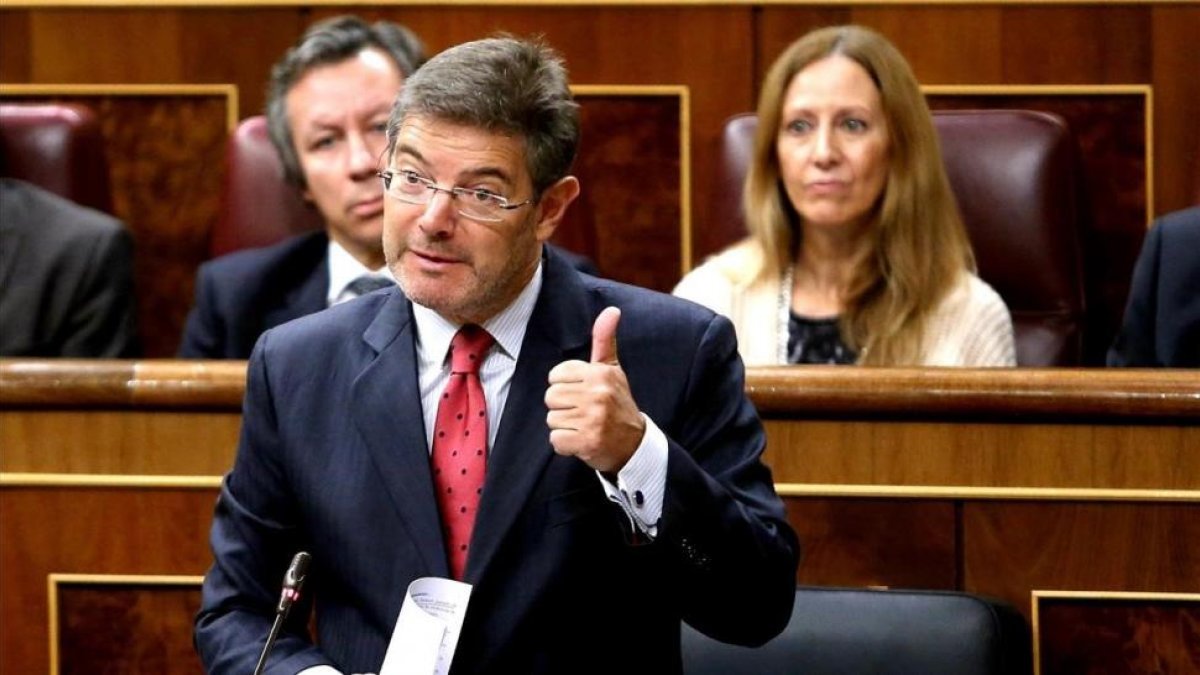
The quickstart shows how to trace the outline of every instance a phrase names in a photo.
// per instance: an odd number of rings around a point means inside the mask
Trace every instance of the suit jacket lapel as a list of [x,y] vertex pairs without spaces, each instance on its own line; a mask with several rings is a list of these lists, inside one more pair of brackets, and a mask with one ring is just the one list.
[[591,332],[591,320],[586,293],[574,272],[552,255],[546,257],[541,294],[530,320],[494,447],[489,455],[484,490],[472,537],[465,578],[468,583],[475,583],[484,573],[527,500],[553,453],[549,440],[544,399],[549,371],[562,360],[588,357]]
[[386,491],[428,568],[427,575],[448,576],[448,568],[431,476],[418,381],[411,305],[401,292],[392,293],[362,337],[376,352],[376,358],[367,365],[352,385],[351,406],[354,421],[379,472]]

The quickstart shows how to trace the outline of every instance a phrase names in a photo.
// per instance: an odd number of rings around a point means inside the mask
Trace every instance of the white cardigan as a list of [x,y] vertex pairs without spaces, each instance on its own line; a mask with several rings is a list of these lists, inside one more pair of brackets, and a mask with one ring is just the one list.
[[[711,258],[684,277],[674,289],[674,295],[696,302],[730,318],[737,333],[740,355],[747,366],[782,364],[778,356],[780,279],[751,283],[745,278],[756,254],[745,246],[735,246]],[[962,280],[945,298],[928,319],[918,365],[982,367],[1015,365],[1015,345],[1011,317],[1002,299],[990,286],[973,274],[964,273]]]

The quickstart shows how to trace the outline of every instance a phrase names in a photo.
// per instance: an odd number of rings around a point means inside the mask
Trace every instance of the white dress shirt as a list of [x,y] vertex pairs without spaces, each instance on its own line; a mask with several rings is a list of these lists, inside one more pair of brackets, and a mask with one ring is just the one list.
[[327,257],[328,263],[329,281],[326,302],[328,307],[357,297],[346,288],[361,276],[370,275],[394,281],[394,277],[386,265],[378,269],[369,269],[355,258],[338,243],[330,239],[328,244]]

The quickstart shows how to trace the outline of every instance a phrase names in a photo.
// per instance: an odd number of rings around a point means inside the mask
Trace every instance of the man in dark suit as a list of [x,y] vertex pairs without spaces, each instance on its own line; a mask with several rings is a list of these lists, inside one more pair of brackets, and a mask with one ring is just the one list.
[[321,215],[326,227],[322,232],[301,235],[264,249],[237,252],[202,265],[197,275],[195,303],[187,321],[178,355],[187,358],[247,358],[260,333],[271,327],[357,295],[361,286],[350,288],[361,277],[390,282],[381,247],[383,196],[376,172],[386,142],[385,127],[391,105],[403,82],[424,60],[424,46],[409,29],[383,20],[370,25],[358,17],[342,16],[315,23],[273,68],[268,88],[266,111],[270,136],[282,166],[284,179],[301,190]]
[[[543,46],[506,37],[458,45],[435,57],[409,80],[388,121],[384,248],[399,285],[265,332],[250,359],[242,432],[237,458],[217,501],[211,539],[215,561],[206,578],[195,632],[198,651],[209,673],[243,673],[252,669],[271,623],[281,577],[298,549],[313,552],[308,599],[290,617],[268,663],[267,673],[364,673],[380,669],[408,584],[423,576],[454,577],[472,586],[451,673],[679,673],[681,620],[720,640],[758,645],[780,632],[789,619],[800,548],[761,458],[764,431],[744,391],[744,373],[729,320],[684,300],[576,273],[544,245],[581,189],[569,172],[578,143],[579,115],[558,56]],[[315,643],[307,631],[312,606],[317,633]]]
[[1108,366],[1125,367],[1200,367],[1200,206],[1161,216],[1148,233],[1134,270],[1129,297],[1122,326],[1108,354]]
[[123,223],[108,215],[79,205],[25,182],[0,178],[0,356],[19,357],[131,358],[138,355],[133,279],[133,243]]

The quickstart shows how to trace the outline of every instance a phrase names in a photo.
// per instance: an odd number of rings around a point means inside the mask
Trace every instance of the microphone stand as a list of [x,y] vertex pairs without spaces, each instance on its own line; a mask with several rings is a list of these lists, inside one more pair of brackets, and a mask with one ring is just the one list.
[[309,553],[301,551],[295,555],[286,572],[280,598],[276,608],[275,618],[252,675],[261,675],[268,656],[271,651],[285,620],[294,602],[300,598],[300,592],[306,577],[307,570],[311,557]]

